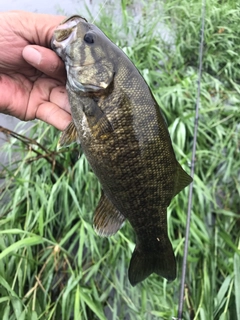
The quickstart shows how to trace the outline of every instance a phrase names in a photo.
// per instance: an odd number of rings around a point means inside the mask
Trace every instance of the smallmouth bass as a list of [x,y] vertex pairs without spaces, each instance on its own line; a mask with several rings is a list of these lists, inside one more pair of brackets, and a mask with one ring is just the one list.
[[52,48],[64,61],[67,73],[67,88],[73,121],[62,134],[59,145],[66,145],[79,138],[84,153],[100,182],[103,191],[98,205],[94,214],[94,227],[97,233],[102,236],[110,236],[116,233],[121,227],[127,218],[136,233],[136,246],[131,259],[128,274],[130,282],[133,286],[147,278],[150,274],[155,273],[171,281],[176,278],[176,264],[172,246],[167,235],[167,210],[172,198],[184,188],[191,183],[192,179],[182,168],[176,159],[166,124],[158,106],[147,84],[134,65],[123,52],[96,26],[87,22],[84,18],[74,15],[61,23],[54,33],[52,41]]

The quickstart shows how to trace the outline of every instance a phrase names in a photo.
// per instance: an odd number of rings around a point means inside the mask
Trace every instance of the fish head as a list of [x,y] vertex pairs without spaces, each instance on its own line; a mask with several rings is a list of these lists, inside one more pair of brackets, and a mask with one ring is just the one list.
[[53,50],[61,57],[65,64],[68,80],[67,85],[69,89],[76,92],[80,91],[87,92],[94,92],[105,89],[109,86],[113,79],[115,71],[114,64],[114,53],[112,49],[113,43],[105,36],[103,32],[94,25],[87,22],[88,21],[80,16],[75,15],[64,20],[56,29],[53,36],[51,45]]

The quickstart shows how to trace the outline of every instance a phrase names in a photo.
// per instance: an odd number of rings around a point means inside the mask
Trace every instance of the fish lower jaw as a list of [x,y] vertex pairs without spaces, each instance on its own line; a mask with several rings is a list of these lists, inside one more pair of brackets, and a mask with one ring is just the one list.
[[100,90],[101,89],[100,87],[88,84],[83,84],[75,79],[74,77],[68,77],[68,80],[67,85],[68,89],[74,92],[96,92]]

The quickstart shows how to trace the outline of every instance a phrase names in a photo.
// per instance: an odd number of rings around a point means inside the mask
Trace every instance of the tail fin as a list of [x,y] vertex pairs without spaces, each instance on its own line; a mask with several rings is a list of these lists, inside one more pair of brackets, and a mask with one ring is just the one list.
[[128,274],[129,280],[132,286],[134,286],[145,279],[154,272],[172,282],[176,277],[176,262],[171,243],[166,234],[166,238],[164,240],[164,246],[160,239],[152,240],[154,241],[153,245],[151,249],[146,249],[140,245],[136,246],[131,259]]

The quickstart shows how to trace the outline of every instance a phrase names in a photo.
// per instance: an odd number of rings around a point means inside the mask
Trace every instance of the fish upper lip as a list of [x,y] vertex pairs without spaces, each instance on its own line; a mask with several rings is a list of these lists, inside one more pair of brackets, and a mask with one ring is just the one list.
[[[68,45],[69,45],[76,36],[76,25],[78,24],[74,23],[76,24],[72,26],[72,29],[68,36],[64,40],[60,41],[57,40],[55,34],[53,34],[53,36],[51,40],[51,47],[54,51],[55,50],[59,48],[64,52],[67,46]],[[55,29],[55,31],[60,30],[68,29],[69,27],[70,26],[63,28],[64,24],[59,26]]]
[[[75,15],[71,16],[62,21],[58,27],[62,26],[69,23],[70,24],[71,22],[75,22],[75,26],[80,20],[84,20],[82,21],[88,22],[85,18],[79,15]],[[77,22],[76,23],[76,18],[79,21]]]

